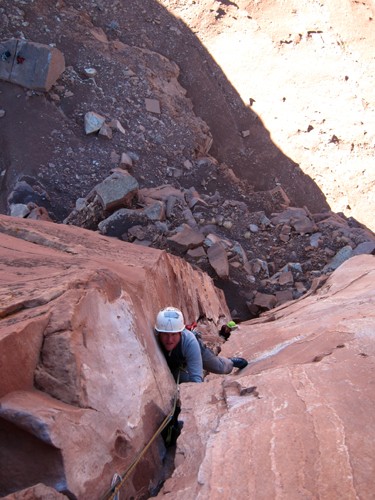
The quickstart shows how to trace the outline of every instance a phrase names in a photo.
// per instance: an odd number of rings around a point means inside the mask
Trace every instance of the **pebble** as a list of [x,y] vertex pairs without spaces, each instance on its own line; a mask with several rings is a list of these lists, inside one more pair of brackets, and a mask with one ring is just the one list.
[[97,70],[95,68],[89,67],[84,69],[84,72],[87,77],[95,77],[97,74]]
[[0,118],[4,117],[6,113],[4,109],[0,109]]

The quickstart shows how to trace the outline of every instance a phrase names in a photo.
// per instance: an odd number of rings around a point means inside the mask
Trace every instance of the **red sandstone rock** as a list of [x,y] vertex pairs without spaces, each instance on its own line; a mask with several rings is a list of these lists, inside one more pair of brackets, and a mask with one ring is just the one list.
[[[154,337],[153,326],[157,310],[172,304],[182,309],[188,319],[196,319],[204,312],[216,331],[220,315],[230,316],[221,291],[214,288],[209,277],[194,270],[183,261],[166,253],[121,242],[72,226],[0,216],[0,263],[1,275],[0,302],[0,464],[0,496],[40,482],[81,499],[98,498],[108,489],[114,472],[123,472],[137,453],[151,437],[171,407],[175,385]],[[127,495],[147,494],[148,485],[155,486],[164,448],[160,437],[127,483]]]
[[375,401],[373,383],[375,344],[374,336],[375,318],[375,262],[373,256],[357,256],[345,262],[320,289],[288,305],[274,309],[258,319],[241,324],[241,328],[223,346],[221,355],[241,355],[250,361],[248,367],[225,377],[210,374],[204,386],[186,385],[181,387],[183,431],[178,443],[174,474],[165,484],[158,498],[186,500],[191,499],[244,498],[252,500],[318,498],[322,500],[368,498],[373,497],[373,473],[375,465],[375,432],[373,424]]
[[1,498],[4,500],[63,500],[68,498],[68,497],[58,492],[54,489],[47,486],[39,483],[29,488],[14,493]]
[[178,232],[172,236],[168,238],[168,243],[172,246],[178,250],[182,252],[186,252],[187,250],[192,249],[199,247],[203,244],[205,238],[203,234],[193,229],[186,224],[183,223],[182,230]]

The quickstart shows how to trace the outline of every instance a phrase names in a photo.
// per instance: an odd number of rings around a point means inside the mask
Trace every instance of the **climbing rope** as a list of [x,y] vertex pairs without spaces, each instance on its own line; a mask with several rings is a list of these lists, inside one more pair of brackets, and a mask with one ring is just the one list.
[[122,475],[116,474],[116,481],[112,481],[116,484],[112,484],[110,488],[103,496],[101,500],[114,500],[119,491],[122,487],[130,475],[156,438],[157,438],[168,425],[175,414],[177,403],[179,399],[179,373],[176,383],[176,389],[173,403],[171,411],[167,415],[159,427],[153,435],[148,443],[144,447],[135,457],[131,463]]

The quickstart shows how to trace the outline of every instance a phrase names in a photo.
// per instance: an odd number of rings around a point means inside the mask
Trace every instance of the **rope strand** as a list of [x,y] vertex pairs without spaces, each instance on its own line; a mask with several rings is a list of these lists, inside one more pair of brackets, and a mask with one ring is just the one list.
[[167,426],[171,420],[175,412],[177,404],[179,397],[179,373],[176,384],[176,390],[173,403],[172,408],[159,427],[153,435],[150,440],[140,452],[136,456],[128,467],[122,475],[120,475],[121,481],[116,485],[112,487],[106,492],[102,498],[102,500],[113,500],[114,498],[130,475],[136,466],[145,454],[151,445],[157,437]]

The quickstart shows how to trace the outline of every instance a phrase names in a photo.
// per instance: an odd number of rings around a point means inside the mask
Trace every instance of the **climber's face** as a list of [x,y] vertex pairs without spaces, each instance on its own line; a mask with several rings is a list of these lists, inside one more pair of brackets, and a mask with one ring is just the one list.
[[161,343],[168,352],[172,351],[179,343],[181,339],[181,332],[176,332],[172,333],[166,332],[159,332],[158,336]]

